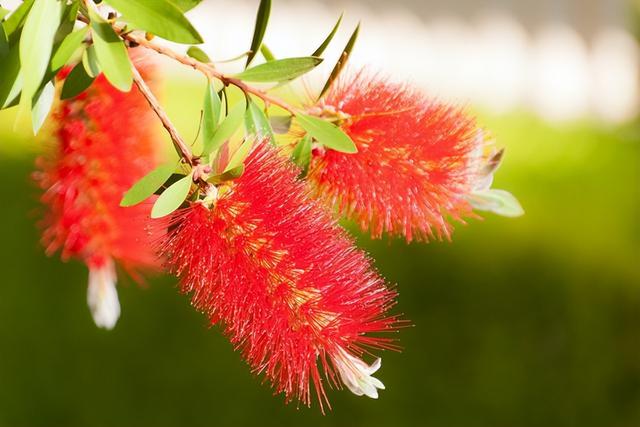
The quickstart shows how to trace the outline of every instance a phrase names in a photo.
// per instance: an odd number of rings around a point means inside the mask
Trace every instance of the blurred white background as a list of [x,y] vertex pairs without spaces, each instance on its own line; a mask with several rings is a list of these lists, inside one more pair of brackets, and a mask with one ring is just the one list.
[[[623,0],[503,0],[485,1],[463,0],[353,0],[349,1],[335,0],[274,0],[270,25],[265,38],[266,43],[278,57],[310,54],[324,38],[342,11],[346,17],[321,70],[311,77],[310,86],[321,84],[358,21],[363,22],[360,36],[350,64],[383,70],[395,79],[413,81],[435,96],[449,100],[474,104],[498,113],[517,108],[531,109],[547,119],[559,121],[588,117],[610,122],[621,122],[634,117],[638,110],[639,87],[638,80],[639,59],[637,42],[630,30],[631,7]],[[206,0],[190,16],[207,41],[204,49],[215,59],[231,58],[248,49],[258,0]]]

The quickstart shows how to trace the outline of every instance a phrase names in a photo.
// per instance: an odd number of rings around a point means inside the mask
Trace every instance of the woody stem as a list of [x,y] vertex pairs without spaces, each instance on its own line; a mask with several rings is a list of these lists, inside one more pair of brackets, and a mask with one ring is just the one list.
[[163,55],[192,68],[200,72],[209,78],[214,78],[219,80],[226,86],[231,85],[235,86],[241,90],[246,94],[251,94],[259,98],[268,105],[269,104],[275,105],[285,110],[291,114],[296,116],[296,108],[276,97],[274,97],[262,90],[249,85],[239,79],[223,74],[211,64],[204,63],[185,55],[180,54],[165,46],[163,46],[148,40],[142,35],[137,35],[133,33],[125,33],[122,28],[114,27],[115,31],[123,38],[136,45],[139,45]]
[[155,96],[140,74],[135,66],[132,66],[133,79],[140,92],[145,98],[162,123],[169,134],[175,148],[179,155],[183,158],[184,162],[192,166],[197,166],[198,162],[185,142],[182,138]]

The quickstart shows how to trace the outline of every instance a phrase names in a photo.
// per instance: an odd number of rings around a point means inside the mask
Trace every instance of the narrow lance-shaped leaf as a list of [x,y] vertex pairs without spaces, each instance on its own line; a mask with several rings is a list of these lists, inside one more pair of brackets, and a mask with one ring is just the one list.
[[267,62],[272,61],[276,59],[273,53],[268,47],[267,45],[263,43],[260,48],[260,51],[262,55]]
[[507,217],[517,217],[524,214],[524,210],[516,198],[510,193],[506,191],[497,189],[487,189],[476,191],[469,195],[468,200],[475,209],[492,212],[499,215]]
[[249,100],[245,114],[245,127],[247,135],[253,135],[259,139],[267,138],[273,143],[275,142],[274,135],[270,123],[263,110],[253,101]]
[[26,0],[19,5],[3,24],[3,26],[6,34],[10,42],[10,43],[14,43],[17,38],[20,34],[19,29],[23,26],[30,11],[33,6],[35,0]]
[[251,151],[251,149],[255,142],[255,138],[249,137],[241,144],[231,157],[228,163],[223,172],[226,173],[231,171],[236,170],[243,165],[245,160]]
[[0,59],[2,59],[8,54],[9,50],[9,44],[8,39],[5,32],[4,28],[0,23]]
[[322,62],[322,58],[312,57],[298,57],[296,58],[288,58],[271,61],[248,69],[234,76],[239,79],[252,82],[277,82],[291,80],[296,78],[306,73],[314,68]]
[[115,87],[121,91],[125,92],[130,91],[133,79],[130,60],[123,42],[114,31],[110,24],[103,19],[93,8],[89,8],[94,45],[96,54],[100,67],[108,81]]
[[187,51],[187,55],[203,63],[208,63],[212,62],[208,55],[201,49],[199,47],[195,46],[191,46]]
[[203,1],[201,0],[172,0],[172,1],[182,12],[186,12],[192,9],[198,5]]
[[341,14],[339,18],[331,31],[320,46],[313,52],[311,56],[320,56],[326,49],[327,48],[337,32],[338,29],[341,23],[344,14]]
[[296,118],[299,124],[307,133],[321,144],[328,148],[345,153],[356,153],[357,149],[353,141],[338,127],[332,123],[317,117],[303,114],[297,114]]
[[32,98],[38,89],[46,72],[52,52],[55,34],[59,26],[63,3],[58,0],[35,0],[24,25],[19,47],[22,79],[22,90],[21,103],[23,107],[30,106]]
[[219,123],[222,104],[220,99],[214,87],[213,82],[209,82],[205,94],[203,109],[202,134],[203,140],[203,146],[208,146],[211,144]]
[[290,130],[292,119],[292,115],[282,116],[283,115],[277,116],[271,115],[269,118],[271,126],[275,134],[287,134]]
[[37,134],[44,123],[50,111],[54,101],[55,93],[55,89],[54,84],[50,81],[45,84],[36,94],[33,99],[32,116],[32,125],[34,134]]
[[253,36],[250,48],[250,52],[248,55],[245,67],[248,67],[251,62],[258,52],[262,43],[265,34],[269,19],[271,10],[271,0],[261,0],[257,13]]
[[168,163],[160,166],[150,172],[134,184],[124,195],[120,203],[120,206],[125,207],[136,205],[142,202],[152,195],[171,177],[176,168],[175,163]]
[[88,75],[94,78],[98,76],[101,72],[99,63],[97,57],[95,46],[91,45],[83,52],[82,59],[82,63]]
[[186,200],[193,181],[192,175],[189,174],[167,188],[158,198],[155,202],[152,208],[151,215],[152,218],[158,218],[163,217],[173,212],[180,207],[181,204]]
[[211,140],[205,142],[202,155],[207,156],[215,153],[222,145],[228,139],[235,133],[242,123],[246,106],[242,103],[238,103],[230,110],[228,115],[220,125]]
[[19,95],[22,85],[22,77],[20,74],[19,46],[13,46],[7,54],[0,61],[0,84],[0,109],[2,109],[12,105]]
[[301,169],[301,177],[303,177],[307,174],[311,158],[312,146],[312,139],[309,135],[305,135],[297,144],[292,153],[291,156],[292,161]]
[[86,26],[73,32],[67,36],[56,50],[51,61],[50,66],[52,70],[58,70],[64,66],[78,49],[81,47],[82,43],[86,37],[89,30],[89,26]]
[[61,99],[70,99],[80,94],[90,86],[95,79],[87,74],[82,63],[78,63],[72,70],[66,78],[61,93]]
[[358,36],[360,27],[360,24],[358,24],[347,43],[336,64],[333,69],[318,98],[320,99],[326,92],[331,86],[334,81],[336,80],[343,68],[345,66],[352,51]]
[[180,8],[170,1],[166,0],[106,0],[106,2],[120,12],[124,17],[133,27],[147,31],[165,39],[178,43],[191,44],[198,44],[203,43],[203,39],[184,15]]

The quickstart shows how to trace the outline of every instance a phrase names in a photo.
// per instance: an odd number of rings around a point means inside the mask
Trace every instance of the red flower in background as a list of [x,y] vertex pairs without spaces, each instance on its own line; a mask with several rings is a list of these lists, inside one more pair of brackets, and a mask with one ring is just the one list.
[[462,221],[463,217],[472,215],[472,208],[467,198],[478,178],[478,166],[485,143],[482,131],[477,126],[474,120],[460,109],[427,98],[418,91],[402,84],[391,83],[382,78],[361,72],[337,81],[319,106],[312,109],[312,113],[331,116],[340,120],[340,126],[354,141],[359,151],[355,154],[346,154],[332,150],[314,149],[308,178],[313,184],[315,195],[358,223],[363,230],[368,230],[375,239],[384,233],[405,237],[407,241],[449,237],[452,229],[449,219]]
[[[118,206],[123,194],[135,182],[156,166],[157,160],[155,117],[142,96],[133,88],[131,93],[123,93],[111,86],[104,77],[100,75],[89,89],[75,98],[60,102],[53,114],[51,134],[53,142],[46,153],[37,160],[38,173],[33,174],[44,192],[41,199],[47,210],[41,223],[43,227],[42,241],[49,255],[59,250],[63,259],[75,258],[84,262],[89,269],[88,303],[97,326],[111,329],[119,317],[120,309],[115,285],[117,280],[115,266],[120,265],[136,277],[139,269],[155,267],[157,263],[150,241],[147,224],[150,208],[149,202],[128,209]],[[133,58],[142,72],[148,76],[153,70],[150,63]],[[60,74],[63,79],[68,74],[66,70]]]
[[379,358],[369,367],[361,358],[370,349],[394,348],[393,339],[375,333],[395,331],[397,319],[386,314],[394,302],[395,292],[386,287],[382,278],[373,270],[369,259],[335,223],[323,207],[308,197],[305,185],[296,179],[298,171],[267,144],[261,144],[248,156],[245,174],[231,184],[219,187],[217,193],[174,214],[168,235],[160,249],[166,256],[170,270],[181,278],[181,290],[191,294],[193,305],[208,315],[212,324],[221,323],[234,346],[240,349],[255,373],[264,374],[277,393],[284,393],[288,402],[295,398],[310,405],[312,383],[321,406],[327,401],[323,381],[339,389],[343,383],[355,394],[377,398],[377,389],[385,387],[372,375],[380,366]]

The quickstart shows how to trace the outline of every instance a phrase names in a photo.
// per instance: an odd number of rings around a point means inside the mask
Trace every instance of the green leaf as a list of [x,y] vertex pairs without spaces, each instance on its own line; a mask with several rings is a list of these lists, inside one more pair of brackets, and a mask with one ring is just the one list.
[[187,51],[187,55],[195,59],[200,62],[205,63],[210,63],[212,62],[208,55],[201,49],[199,47],[195,46],[191,46]]
[[487,189],[473,192],[468,198],[472,206],[476,209],[484,211],[489,211],[502,216],[509,217],[517,217],[524,214],[524,210],[516,198],[510,193],[506,191],[497,189]]
[[255,140],[254,138],[247,138],[238,148],[231,157],[223,172],[223,174],[231,171],[238,168],[243,165],[245,160],[249,154],[254,144]]
[[327,48],[337,32],[338,29],[341,23],[344,14],[341,14],[339,18],[335,24],[333,28],[329,34],[325,39],[321,45],[313,52],[311,56],[314,56],[319,57],[326,49]]
[[33,6],[26,19],[20,40],[19,46],[22,81],[22,92],[21,101],[30,107],[31,100],[39,87],[47,70],[53,47],[54,37],[59,26],[63,3],[59,0],[35,0]]
[[276,59],[274,55],[267,45],[263,43],[260,48],[260,51],[262,55],[267,62],[272,61]]
[[64,66],[72,57],[75,52],[82,46],[82,43],[86,37],[89,30],[88,26],[87,26],[73,32],[67,36],[56,50],[51,61],[51,66],[49,67],[53,70],[58,70]]
[[125,207],[137,205],[145,200],[156,192],[172,175],[176,168],[176,163],[169,163],[159,166],[150,172],[134,184],[124,195],[120,203],[120,206]]
[[221,101],[214,87],[213,82],[209,82],[206,89],[203,110],[202,134],[203,140],[203,146],[206,147],[210,145],[218,127],[220,119],[221,108],[222,106]]
[[360,24],[358,24],[347,43],[336,64],[333,69],[318,98],[319,100],[323,96],[337,78],[342,70],[346,64],[357,39],[359,32]]
[[184,15],[180,8],[173,3],[167,0],[107,0],[105,1],[113,7],[124,16],[124,18],[136,28],[142,29],[163,38],[174,42],[188,44],[198,44],[203,43],[203,39]]
[[264,37],[270,16],[271,6],[271,0],[261,0],[257,13],[253,36],[250,48],[250,52],[248,55],[245,67],[248,67],[253,59],[258,53]]
[[222,122],[211,139],[204,141],[203,151],[202,155],[207,156],[213,154],[221,147],[223,143],[231,137],[241,125],[243,120],[245,109],[245,105],[242,103],[237,103],[233,109],[231,109],[227,117]]
[[0,23],[4,18],[4,17],[8,15],[10,11],[10,10],[4,8],[0,6]]
[[22,28],[31,9],[33,5],[35,0],[25,0],[9,17],[3,24],[5,32],[11,44],[15,41],[20,34],[19,29]]
[[6,108],[14,102],[19,94],[22,86],[22,78],[20,74],[19,46],[13,46],[5,57],[1,58],[0,65],[0,88],[0,109]]
[[171,0],[171,2],[175,4],[182,12],[186,12],[192,9],[198,5],[203,1],[201,0]]
[[38,91],[34,97],[32,111],[32,125],[34,134],[37,134],[44,123],[50,111],[54,101],[55,95],[55,86],[50,80]]
[[131,88],[133,79],[131,65],[126,48],[123,42],[113,29],[111,25],[102,18],[93,8],[89,8],[93,38],[95,50],[99,65],[108,81],[115,87],[124,92],[128,92]]
[[303,114],[297,114],[296,118],[299,124],[307,133],[321,144],[330,149],[341,152],[348,153],[356,153],[357,149],[353,141],[338,127],[332,123],[317,117]]
[[260,140],[267,138],[273,143],[275,143],[274,135],[270,123],[263,110],[253,101],[249,100],[246,112],[245,113],[245,127],[247,135],[253,135]]
[[66,78],[62,89],[61,96],[61,100],[72,98],[78,95],[87,89],[92,83],[94,79],[87,74],[82,63],[78,63],[72,70]]
[[86,71],[89,76],[94,78],[98,76],[101,72],[97,57],[96,51],[94,45],[90,45],[83,53],[82,58],[82,63]]
[[206,180],[209,182],[215,184],[219,184],[223,182],[236,179],[240,177],[244,173],[245,169],[244,163],[243,164],[235,168],[229,170],[221,174],[212,176]]
[[305,135],[298,143],[294,149],[291,156],[292,160],[301,170],[301,177],[303,177],[307,174],[311,158],[312,146],[312,139],[309,135]]
[[4,58],[8,53],[9,51],[9,44],[8,39],[5,32],[4,28],[1,24],[0,27],[0,59]]
[[167,188],[158,198],[152,207],[151,218],[158,218],[163,217],[173,212],[180,207],[181,204],[186,200],[193,181],[192,175],[189,174]]
[[257,82],[277,82],[291,80],[304,74],[311,70],[322,62],[322,58],[312,57],[298,57],[296,58],[288,58],[271,61],[248,69],[234,76],[239,79],[246,81]]

